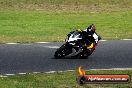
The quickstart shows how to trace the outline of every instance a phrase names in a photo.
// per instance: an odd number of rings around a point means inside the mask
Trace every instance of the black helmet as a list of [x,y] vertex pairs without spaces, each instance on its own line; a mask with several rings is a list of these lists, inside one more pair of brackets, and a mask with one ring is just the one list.
[[95,32],[96,28],[94,24],[90,24],[92,25],[88,26],[87,30],[94,32]]

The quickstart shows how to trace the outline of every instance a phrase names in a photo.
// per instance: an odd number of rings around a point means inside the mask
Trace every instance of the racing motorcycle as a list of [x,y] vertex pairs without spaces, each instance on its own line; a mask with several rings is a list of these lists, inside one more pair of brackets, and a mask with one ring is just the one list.
[[[91,43],[88,45],[87,46],[85,42],[87,41],[83,41],[83,36],[77,31],[75,31],[67,35],[67,38],[65,40],[65,44],[64,44],[59,48],[57,50],[54,55],[54,56],[57,60],[57,58],[62,58],[66,56],[69,56],[79,58],[86,58],[92,54],[94,50],[94,43]],[[101,39],[100,35],[99,37],[99,41]],[[88,41],[90,42],[89,39]]]

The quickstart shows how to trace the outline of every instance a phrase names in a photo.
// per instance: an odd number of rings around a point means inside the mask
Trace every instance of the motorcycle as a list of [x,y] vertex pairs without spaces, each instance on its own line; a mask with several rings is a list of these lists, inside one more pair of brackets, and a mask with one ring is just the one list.
[[[65,44],[64,44],[58,49],[57,50],[54,55],[54,56],[57,60],[57,58],[62,58],[66,56],[69,56],[79,58],[86,58],[92,54],[95,48],[94,43],[90,43],[90,45],[86,45],[86,42],[85,44],[86,41],[83,41],[83,36],[77,31],[75,31],[67,35],[67,38],[65,40]],[[101,39],[100,35],[99,37],[99,41]],[[88,41],[90,42],[89,39]]]

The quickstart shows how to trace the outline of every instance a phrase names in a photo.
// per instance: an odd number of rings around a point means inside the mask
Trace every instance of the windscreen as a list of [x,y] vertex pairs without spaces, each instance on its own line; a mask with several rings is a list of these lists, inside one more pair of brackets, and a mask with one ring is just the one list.
[[74,32],[72,36],[72,38],[81,38],[81,36],[78,32]]

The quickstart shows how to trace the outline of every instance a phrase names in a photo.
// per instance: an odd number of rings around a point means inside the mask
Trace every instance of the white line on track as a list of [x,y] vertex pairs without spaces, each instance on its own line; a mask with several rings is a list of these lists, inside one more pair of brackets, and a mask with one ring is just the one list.
[[49,74],[50,73],[54,73],[58,71],[50,71],[48,72],[44,72]]
[[60,73],[65,72],[63,71],[57,71]]
[[20,44],[18,43],[5,43],[8,44],[13,44],[11,45],[16,44]]
[[88,69],[91,70],[132,70],[132,68],[111,68],[109,69]]
[[42,44],[45,43],[51,43],[49,42],[35,42],[38,43]]
[[124,40],[132,40],[132,39],[121,39]]
[[35,74],[42,73],[40,72],[32,72]]
[[[49,42],[36,42],[34,43],[42,44],[51,43]],[[22,44],[20,43],[4,43],[7,44],[12,44],[10,45],[17,44]],[[122,40],[132,40],[132,39],[119,39]],[[99,40],[102,41],[109,41],[107,40]],[[55,48],[53,47],[48,47],[51,48]],[[59,47],[54,47],[57,48]]]
[[4,74],[7,76],[12,76],[16,74],[14,74]]
[[102,41],[109,41],[107,40],[99,40]]
[[[41,73],[52,74],[58,72],[62,73],[63,72],[73,72],[77,70],[67,70],[63,71],[54,71],[40,72],[31,72],[35,74]],[[95,70],[132,70],[132,68],[112,68],[108,69],[89,69],[87,70],[86,68],[86,71]],[[0,75],[0,77],[4,77],[13,76],[17,74],[22,75],[28,74],[26,73],[17,73],[15,74],[8,74]],[[29,74],[30,74],[30,73],[29,72]]]
[[[132,68],[112,68],[108,69],[91,69],[87,70],[86,68],[86,71],[93,70],[132,70]],[[74,72],[76,70],[67,70],[63,71],[55,71],[43,72],[45,73],[49,73],[62,72]]]
[[28,73],[26,73],[19,73],[17,74],[24,75]]
[[111,68],[114,70],[132,70],[132,68]]

